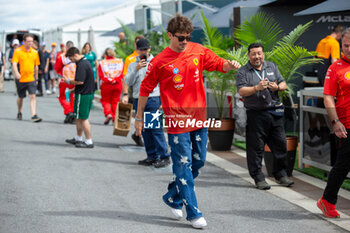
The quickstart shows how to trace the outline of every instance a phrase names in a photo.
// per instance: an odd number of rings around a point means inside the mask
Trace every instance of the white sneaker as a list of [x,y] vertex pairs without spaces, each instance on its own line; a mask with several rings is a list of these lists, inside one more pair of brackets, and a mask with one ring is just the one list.
[[177,209],[171,208],[171,211],[176,218],[176,219],[180,220],[183,216],[183,213],[181,209]]
[[56,92],[56,88],[53,88],[52,91],[53,94],[57,93]]
[[53,93],[49,90],[46,90],[46,94],[51,94]]
[[193,228],[197,228],[197,229],[206,227],[207,225],[207,223],[205,219],[203,218],[205,217],[199,217],[201,218],[197,218],[189,221],[191,222]]

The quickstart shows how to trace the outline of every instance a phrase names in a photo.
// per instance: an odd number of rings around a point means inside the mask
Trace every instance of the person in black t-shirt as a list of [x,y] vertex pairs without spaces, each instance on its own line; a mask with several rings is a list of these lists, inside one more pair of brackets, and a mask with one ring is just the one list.
[[[91,127],[88,119],[91,107],[92,107],[93,95],[95,87],[94,82],[94,76],[92,68],[89,62],[84,56],[80,54],[79,49],[75,47],[71,47],[66,53],[66,57],[68,57],[72,62],[76,63],[76,72],[74,82],[67,77],[63,77],[63,81],[67,82],[69,84],[71,83],[75,85],[75,97],[74,110],[73,114],[76,119],[77,136],[72,139],[67,139],[66,142],[74,145],[80,148],[93,148],[94,146],[91,137]],[[84,131],[85,137],[85,141],[83,141],[82,135]]]

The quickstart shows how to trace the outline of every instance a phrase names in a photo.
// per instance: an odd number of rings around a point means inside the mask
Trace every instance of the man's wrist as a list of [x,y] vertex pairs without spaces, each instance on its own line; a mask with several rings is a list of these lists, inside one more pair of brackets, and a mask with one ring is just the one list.
[[123,93],[123,96],[128,96],[128,93]]
[[339,119],[335,119],[331,121],[331,124],[334,126],[337,122],[341,122],[340,121]]
[[140,122],[144,120],[141,118],[135,117],[136,122],[137,121],[141,121]]

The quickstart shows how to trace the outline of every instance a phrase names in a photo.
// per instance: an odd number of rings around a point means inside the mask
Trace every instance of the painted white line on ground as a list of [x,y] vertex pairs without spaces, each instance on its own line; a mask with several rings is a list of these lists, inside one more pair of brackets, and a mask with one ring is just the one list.
[[[316,205],[316,201],[301,194],[288,188],[280,186],[271,179],[267,179],[268,183],[273,186],[271,189],[266,191],[280,198],[298,206],[310,212],[319,216],[323,216],[319,210]],[[224,159],[209,152],[208,151],[206,160],[216,166],[223,169],[228,172],[241,178],[255,186],[253,179],[249,175],[247,170]],[[322,218],[327,221],[332,223],[346,230],[350,230],[350,216],[338,211],[342,217],[339,219],[331,219],[323,217]]]
[[[293,177],[294,177],[302,181],[317,187],[321,189],[324,189],[326,186],[326,182],[322,180],[305,174],[294,170],[293,173]],[[350,192],[346,190],[342,189],[341,188],[338,194],[338,195],[345,199],[350,200]],[[243,157],[246,158],[246,151],[236,147],[230,151]]]

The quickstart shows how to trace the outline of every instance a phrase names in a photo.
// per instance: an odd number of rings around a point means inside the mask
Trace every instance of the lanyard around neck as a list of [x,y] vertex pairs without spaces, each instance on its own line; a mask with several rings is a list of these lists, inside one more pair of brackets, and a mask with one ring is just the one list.
[[254,70],[256,74],[259,78],[261,81],[265,79],[265,73],[263,69],[262,71],[262,77],[256,69],[254,69]]

